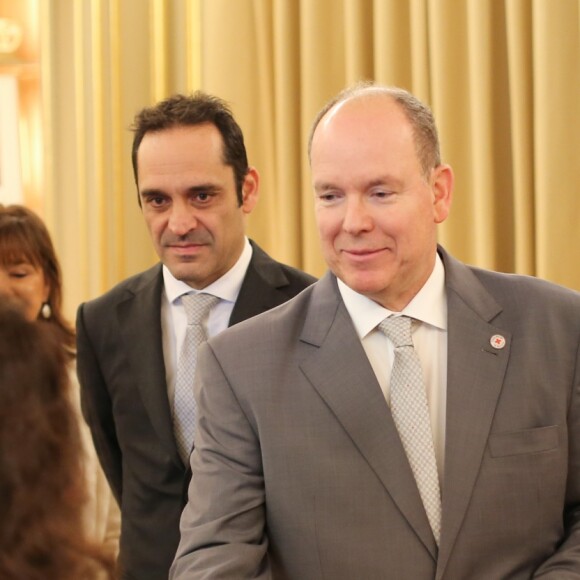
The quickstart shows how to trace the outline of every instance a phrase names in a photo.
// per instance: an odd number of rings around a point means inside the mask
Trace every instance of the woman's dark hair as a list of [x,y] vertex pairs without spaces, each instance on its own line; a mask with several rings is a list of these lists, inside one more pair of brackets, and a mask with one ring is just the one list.
[[6,298],[0,304],[0,575],[3,580],[40,580],[51,579],[66,580],[91,579],[104,572],[106,578],[113,578],[113,562],[85,539],[81,514],[85,498],[81,445],[77,418],[70,403],[68,373],[68,354],[57,336],[44,323],[27,321],[15,303]]
[[0,265],[7,267],[20,262],[24,260],[41,269],[49,286],[49,294],[48,301],[51,311],[51,315],[49,319],[38,318],[50,324],[59,336],[63,344],[72,352],[75,345],[75,334],[74,330],[64,317],[62,310],[62,280],[61,269],[48,230],[40,218],[32,210],[20,205],[14,205],[4,206],[0,203]]

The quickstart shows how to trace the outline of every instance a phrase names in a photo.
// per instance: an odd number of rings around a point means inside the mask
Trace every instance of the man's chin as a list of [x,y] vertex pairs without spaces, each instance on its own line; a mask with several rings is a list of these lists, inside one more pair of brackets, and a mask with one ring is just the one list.
[[344,275],[341,277],[342,281],[354,291],[371,299],[375,300],[377,295],[379,295],[383,293],[388,285],[384,277],[372,272],[358,272]]
[[167,266],[174,278],[189,285],[193,288],[200,289],[206,286],[205,280],[206,278],[198,268],[192,268],[191,265],[187,266],[182,264],[178,265],[168,265]]

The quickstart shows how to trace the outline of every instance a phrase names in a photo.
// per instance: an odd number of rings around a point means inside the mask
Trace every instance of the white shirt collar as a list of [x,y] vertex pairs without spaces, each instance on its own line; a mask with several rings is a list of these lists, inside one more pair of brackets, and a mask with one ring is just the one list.
[[[441,258],[436,254],[435,266],[430,276],[422,288],[401,313],[443,330],[447,330],[447,304],[445,292],[445,272]],[[386,317],[394,313],[369,298],[354,291],[338,278],[338,285],[340,293],[361,341],[366,336]]]
[[237,298],[252,256],[253,250],[246,236],[244,247],[242,253],[237,261],[232,268],[221,277],[200,291],[194,289],[184,282],[176,279],[164,264],[162,268],[165,291],[169,303],[172,303],[178,298],[186,293],[194,292],[202,292],[214,295],[222,300],[234,303]]

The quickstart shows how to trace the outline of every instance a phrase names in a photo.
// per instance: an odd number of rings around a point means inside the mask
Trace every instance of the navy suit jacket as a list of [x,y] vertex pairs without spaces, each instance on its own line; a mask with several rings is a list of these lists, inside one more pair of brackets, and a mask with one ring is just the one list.
[[[188,475],[176,447],[167,392],[161,328],[162,267],[158,265],[123,282],[99,298],[81,305],[77,315],[77,363],[83,411],[91,430],[98,455],[122,512],[120,548],[120,562],[123,578],[137,580],[166,580],[179,540],[179,520],[183,506],[182,490]],[[313,282],[314,278],[300,271],[276,262],[252,242],[253,254],[230,320],[230,326],[287,301]]]

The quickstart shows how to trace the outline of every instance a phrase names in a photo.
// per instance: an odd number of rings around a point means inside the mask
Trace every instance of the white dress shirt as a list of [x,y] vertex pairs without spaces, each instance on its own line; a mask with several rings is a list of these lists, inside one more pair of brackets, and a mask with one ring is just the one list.
[[166,380],[170,405],[173,405],[178,356],[181,351],[187,328],[187,317],[181,299],[182,294],[200,292],[210,294],[221,299],[210,312],[206,331],[209,339],[227,328],[236,301],[249,265],[252,255],[252,247],[246,237],[244,248],[238,260],[233,267],[220,278],[200,291],[194,289],[184,282],[176,279],[164,264],[162,268],[164,283],[164,294],[161,301],[161,316],[163,351],[166,373]]
[[[419,292],[400,314],[407,315],[415,320],[412,327],[412,336],[415,349],[421,362],[429,409],[436,458],[440,481],[442,481],[444,461],[446,404],[447,366],[447,302],[445,292],[445,274],[443,264],[438,254],[432,274]],[[372,300],[356,292],[338,279],[339,290],[387,402],[390,400],[389,392],[391,371],[394,359],[394,350],[392,342],[376,327],[380,322],[393,313]]]

